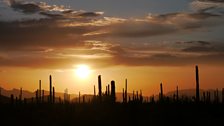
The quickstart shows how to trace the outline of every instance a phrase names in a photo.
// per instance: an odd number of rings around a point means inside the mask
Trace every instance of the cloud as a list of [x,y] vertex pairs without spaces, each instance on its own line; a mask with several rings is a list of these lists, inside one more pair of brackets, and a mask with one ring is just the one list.
[[201,12],[207,12],[216,14],[220,14],[223,15],[224,9],[224,1],[222,0],[196,0],[192,2],[190,3],[192,4],[190,4],[193,9],[198,11]]
[[[115,40],[134,39],[156,37],[162,38],[165,35],[174,35],[180,33],[184,33],[193,32],[199,30],[223,25],[224,18],[222,14],[211,13],[207,11],[197,11],[192,13],[182,12],[162,14],[155,14],[140,18],[105,17],[103,12],[76,11],[72,9],[63,6],[51,5],[41,2],[37,3],[33,2],[21,2],[10,0],[7,9],[19,17],[8,20],[4,20],[7,13],[3,14],[0,11],[0,55],[0,66],[6,66],[40,68],[70,68],[75,64],[87,62],[98,67],[103,67],[113,65],[144,66],[168,66],[183,65],[199,63],[206,63],[223,64],[223,50],[222,45],[216,45],[212,42],[202,41],[185,41],[175,45],[170,42],[164,45],[160,45],[162,41],[155,42],[151,45],[145,45],[139,41],[132,45],[130,41],[125,46]],[[30,17],[24,19],[23,16]]]
[[[97,31],[86,35],[100,36],[103,37],[113,36],[114,37],[131,37],[129,38],[138,37],[148,37],[155,36],[164,35],[183,32],[187,31],[191,31],[222,25],[224,20],[223,16],[218,15],[209,13],[196,12],[194,13],[171,13],[160,15],[150,15],[145,18],[139,19],[131,19],[117,20],[120,22],[115,22],[108,25],[109,24],[107,24],[103,22],[108,22],[108,20],[101,20],[102,24],[106,24],[103,28]],[[111,19],[111,22],[113,22],[113,19]]]
[[177,44],[182,44],[183,48],[184,47],[181,51],[185,52],[200,53],[223,53],[224,51],[223,46],[224,48],[224,45],[220,43],[218,43],[218,44],[214,42],[200,41],[185,41],[187,42],[182,42]]
[[[15,17],[19,16],[13,20],[6,20],[3,18],[9,18],[6,16],[8,12],[5,12],[0,18],[0,50],[23,50],[32,49],[36,50],[36,48],[40,49],[53,48],[68,48],[81,47],[85,47],[85,42],[83,42],[87,39],[81,36],[87,33],[92,32],[98,29],[97,27],[85,26],[80,25],[83,23],[87,24],[93,20],[97,17],[103,14],[103,12],[95,12],[75,11],[71,9],[68,9],[63,6],[59,6],[53,5],[52,6],[42,2],[38,3],[30,2],[26,2],[22,1],[22,2],[11,0],[7,0],[9,7],[13,8],[15,13]],[[21,17],[30,17],[20,20]],[[23,14],[20,13],[21,10]],[[37,17],[32,17],[36,15]],[[39,16],[41,18],[36,18]],[[73,26],[69,25],[72,24]]]

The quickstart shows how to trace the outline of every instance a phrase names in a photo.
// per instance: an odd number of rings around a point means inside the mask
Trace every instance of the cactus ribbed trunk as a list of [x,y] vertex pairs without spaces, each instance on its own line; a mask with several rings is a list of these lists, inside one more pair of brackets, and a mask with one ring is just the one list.
[[200,95],[199,88],[200,90],[199,83],[199,72],[197,64],[195,68],[196,76],[196,102],[199,102],[200,100]]

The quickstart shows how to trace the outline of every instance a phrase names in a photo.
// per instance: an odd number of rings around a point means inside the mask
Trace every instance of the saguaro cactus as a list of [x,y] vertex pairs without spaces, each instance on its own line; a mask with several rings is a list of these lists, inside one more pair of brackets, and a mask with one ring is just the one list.
[[179,98],[178,86],[176,88],[176,99],[178,102]]
[[49,79],[50,83],[49,88],[50,93],[49,96],[49,101],[51,104],[52,100],[52,76],[50,74]]
[[112,102],[115,103],[116,99],[115,85],[115,81],[112,80],[111,83],[111,94]]
[[224,88],[222,88],[222,103],[224,103]]
[[19,100],[22,101],[22,88],[20,88]]
[[35,92],[35,95],[36,103],[38,103],[38,88]]
[[164,100],[163,99],[163,87],[161,82],[160,87],[160,101]]
[[79,91],[79,104],[81,100],[81,95]]
[[95,85],[94,86],[94,96],[96,96],[96,92]]
[[127,78],[125,81],[125,90],[124,94],[125,92],[124,96],[125,94],[124,99],[125,97],[124,101],[126,104],[127,102]]
[[1,102],[1,86],[0,88],[0,104]]
[[41,80],[39,80],[39,101],[43,101],[40,99],[42,99],[41,92]]
[[14,95],[12,93],[10,99],[11,97],[11,104],[14,104]]
[[108,89],[108,95],[110,95],[110,87],[109,83],[107,87]]
[[42,102],[44,102],[44,90],[42,90]]
[[55,103],[55,88],[53,86],[53,103]]
[[196,77],[196,102],[199,102],[200,100],[200,95],[199,88],[200,90],[199,85],[199,72],[197,64],[195,67]]
[[123,103],[125,103],[125,96],[124,87],[122,91],[124,91],[122,93]]
[[100,101],[101,101],[102,91],[101,77],[101,75],[99,75],[98,78],[98,90],[99,92],[98,93]]

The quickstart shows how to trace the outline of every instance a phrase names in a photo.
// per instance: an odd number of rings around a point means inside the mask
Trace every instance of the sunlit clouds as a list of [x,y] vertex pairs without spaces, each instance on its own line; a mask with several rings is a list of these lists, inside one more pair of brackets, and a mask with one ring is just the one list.
[[223,39],[220,35],[222,30],[224,18],[221,9],[223,9],[222,2],[218,1],[204,1],[200,0],[189,2],[189,7],[196,9],[189,12],[185,11],[181,12],[158,14],[150,13],[142,17],[119,17],[106,15],[104,10],[95,11],[75,10],[75,8],[62,5],[51,5],[45,2],[39,2],[6,0],[1,2],[0,23],[0,66],[39,68],[62,69],[66,69],[71,68],[73,64],[78,64],[82,62],[87,62],[97,67],[106,67],[119,65],[130,66],[174,66],[189,65],[197,63],[208,64],[223,64],[224,46]]

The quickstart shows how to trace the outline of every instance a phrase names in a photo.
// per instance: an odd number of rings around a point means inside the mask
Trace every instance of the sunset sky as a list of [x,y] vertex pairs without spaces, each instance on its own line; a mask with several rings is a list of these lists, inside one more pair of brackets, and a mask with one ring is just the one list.
[[[205,89],[224,88],[224,0],[116,0],[0,0],[0,86],[6,89],[18,88],[23,87],[23,89],[33,91],[37,89],[39,80],[42,80],[44,89],[48,91],[49,77],[50,73],[53,78],[53,84],[58,92],[63,92],[67,87],[70,93],[93,93],[93,85],[97,85],[97,76],[102,74],[103,88],[104,92],[106,84],[109,84],[111,80],[115,80],[116,84],[116,90],[121,93],[127,77],[129,86],[128,88],[129,92],[142,89],[144,95],[151,95],[159,92],[159,84],[163,81],[165,93],[175,89],[177,85],[182,89],[189,89],[195,88],[195,65],[199,65],[200,83],[200,88]],[[85,77],[78,76],[76,69],[81,65],[87,65],[89,74]]]

